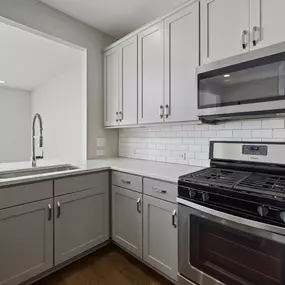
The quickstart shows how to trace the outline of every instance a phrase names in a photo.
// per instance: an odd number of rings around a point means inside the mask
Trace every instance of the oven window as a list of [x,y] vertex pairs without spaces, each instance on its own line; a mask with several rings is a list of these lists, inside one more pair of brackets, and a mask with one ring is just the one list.
[[202,218],[192,215],[190,219],[190,261],[191,265],[207,274],[228,285],[270,285],[285,284],[284,275],[285,277],[284,258],[284,245],[242,232],[214,223]]
[[230,71],[226,69],[221,71],[209,73],[211,74],[199,76],[199,109],[214,107],[238,105],[252,103],[271,101],[285,99],[285,65],[283,60],[279,62],[275,62],[255,67],[251,67],[246,69]]

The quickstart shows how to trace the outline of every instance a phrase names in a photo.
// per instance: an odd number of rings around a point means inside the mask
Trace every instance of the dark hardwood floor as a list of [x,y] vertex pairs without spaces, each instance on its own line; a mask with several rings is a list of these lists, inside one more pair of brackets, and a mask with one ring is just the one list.
[[108,245],[108,246],[54,273],[42,280],[34,284],[36,285],[174,285],[143,264],[114,245]]

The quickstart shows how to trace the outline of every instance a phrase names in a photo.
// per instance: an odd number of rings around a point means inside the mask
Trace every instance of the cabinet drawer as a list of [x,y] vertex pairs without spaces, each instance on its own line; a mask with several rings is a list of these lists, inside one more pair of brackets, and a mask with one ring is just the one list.
[[97,187],[105,187],[107,186],[109,181],[108,177],[109,177],[108,172],[102,172],[98,173],[95,173],[77,176],[76,176],[55,180],[54,185],[54,194],[55,196],[59,196],[76,192],[86,190]]
[[113,173],[112,171],[112,184],[117,186],[125,188],[138,192],[142,193],[142,177],[125,173],[119,172],[114,171]]
[[0,209],[15,206],[45,199],[52,198],[53,194],[53,181],[48,181],[44,182],[34,183],[15,186],[0,189]]
[[144,178],[143,189],[144,194],[145,194],[162,199],[168,201],[175,203],[176,203],[177,193],[178,193],[177,186],[176,184],[173,184],[152,179]]

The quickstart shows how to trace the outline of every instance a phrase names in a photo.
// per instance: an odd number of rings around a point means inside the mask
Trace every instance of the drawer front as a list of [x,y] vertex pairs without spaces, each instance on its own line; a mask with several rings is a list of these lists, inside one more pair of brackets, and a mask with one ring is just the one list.
[[125,173],[113,171],[112,174],[112,184],[120,187],[132,190],[138,192],[142,193],[142,177]]
[[53,181],[46,181],[44,182],[34,183],[15,186],[0,189],[0,209],[11,207],[36,201],[52,198],[53,194]]
[[143,187],[143,193],[148,195],[151,196],[171,202],[176,203],[177,194],[178,192],[178,188],[177,184],[173,184],[152,179],[146,178],[144,178]]
[[87,190],[93,188],[102,187],[106,187],[107,184],[108,186],[109,180],[109,172],[101,172],[99,173],[95,173],[77,176],[70,177],[66,178],[62,178],[54,181],[54,194],[55,196],[59,196],[76,192]]

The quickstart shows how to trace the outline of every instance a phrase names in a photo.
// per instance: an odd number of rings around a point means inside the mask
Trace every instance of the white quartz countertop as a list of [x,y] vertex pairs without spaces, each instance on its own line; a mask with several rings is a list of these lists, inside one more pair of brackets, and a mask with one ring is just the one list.
[[[129,173],[136,175],[162,180],[175,183],[178,181],[178,177],[182,175],[200,170],[202,167],[190,166],[150,161],[122,158],[110,158],[106,159],[100,159],[88,160],[84,163],[78,164],[71,164],[78,167],[78,169],[65,171],[40,174],[34,174],[27,176],[21,177],[0,179],[0,187],[3,187],[11,185],[38,181],[42,180],[53,179],[94,172],[108,170],[114,170]],[[20,162],[18,163],[4,163],[0,164],[0,174],[7,171],[16,170],[27,170],[31,168],[31,162]],[[68,164],[68,162],[58,161],[38,161],[38,167],[45,167]]]
[[158,179],[163,180],[169,182],[177,182],[179,176],[189,173],[197,171],[203,168],[200,167],[183,165],[150,161],[133,159],[121,158],[115,158],[111,159],[100,159],[90,160],[86,162],[86,169],[96,169],[97,167],[108,166],[113,170],[130,173],[136,175]]

